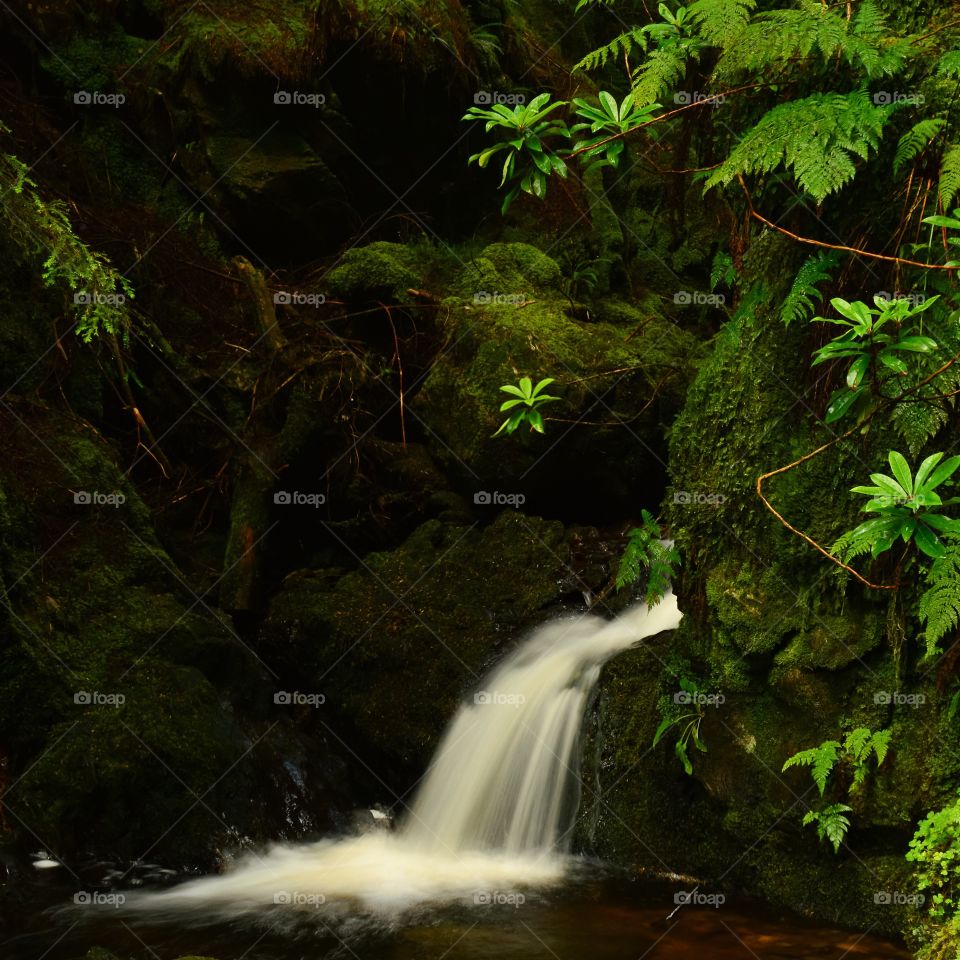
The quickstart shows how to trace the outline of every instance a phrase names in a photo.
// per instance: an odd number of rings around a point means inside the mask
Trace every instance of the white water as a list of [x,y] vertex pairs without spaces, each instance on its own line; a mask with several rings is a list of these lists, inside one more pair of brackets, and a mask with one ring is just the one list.
[[579,730],[603,662],[636,642],[677,626],[681,616],[671,592],[652,610],[638,604],[611,622],[588,614],[544,624],[485,678],[476,695],[460,708],[449,727],[413,801],[395,833],[379,831],[361,836],[294,846],[274,846],[262,856],[248,856],[225,875],[191,881],[164,893],[128,896],[129,908],[180,916],[188,911],[209,916],[238,915],[280,903],[327,911],[338,906],[391,914],[430,901],[510,902],[508,890],[546,885],[561,878],[568,865],[568,836],[579,799]]

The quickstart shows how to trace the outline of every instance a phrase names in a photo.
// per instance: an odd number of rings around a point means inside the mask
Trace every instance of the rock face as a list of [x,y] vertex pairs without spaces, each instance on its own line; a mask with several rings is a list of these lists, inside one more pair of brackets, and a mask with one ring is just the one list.
[[[874,901],[882,891],[913,889],[903,857],[916,820],[949,800],[959,772],[934,674],[906,669],[918,652],[896,632],[896,609],[850,585],[833,567],[765,510],[754,491],[757,474],[789,463],[822,442],[818,420],[790,413],[801,388],[785,332],[765,315],[763,303],[727,326],[692,387],[671,433],[668,514],[686,566],[679,587],[685,618],[677,634],[657,645],[624,654],[606,667],[588,749],[591,792],[581,820],[584,840],[598,855],[653,870],[681,870],[733,889],[744,889],[817,916],[897,933],[915,922],[916,913]],[[890,445],[886,436],[837,447],[769,483],[768,495],[786,519],[805,517],[805,531],[826,545],[859,521],[842,477],[868,473]],[[842,735],[855,727],[892,730],[890,754],[859,791],[847,794],[850,772],[836,774],[821,802],[807,767],[781,771],[788,756]],[[690,751],[694,772],[687,777],[673,752],[680,727],[651,746],[661,718],[673,711],[681,677],[694,681],[705,692],[723,695],[723,703],[702,707],[701,733],[708,752]],[[836,854],[801,822],[806,810],[836,802],[851,804],[850,848]],[[777,429],[778,416],[791,418],[791,429]],[[757,464],[754,474],[744,474],[743,463]]]

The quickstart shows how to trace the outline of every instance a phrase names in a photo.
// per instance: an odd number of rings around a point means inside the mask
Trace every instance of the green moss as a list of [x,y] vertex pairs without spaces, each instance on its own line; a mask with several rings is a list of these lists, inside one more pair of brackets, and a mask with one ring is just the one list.
[[348,250],[336,266],[325,275],[324,286],[329,295],[350,302],[363,302],[387,297],[388,302],[403,302],[409,299],[408,288],[417,286],[420,281],[416,255],[410,248],[401,244],[380,241]]
[[376,749],[408,762],[425,762],[462,696],[473,686],[502,641],[536,620],[540,609],[556,598],[567,552],[561,524],[506,511],[487,529],[429,521],[418,528],[398,550],[365,556],[362,567],[333,584],[323,573],[294,577],[272,603],[266,632],[293,644],[301,674],[328,696],[328,707],[348,719]]

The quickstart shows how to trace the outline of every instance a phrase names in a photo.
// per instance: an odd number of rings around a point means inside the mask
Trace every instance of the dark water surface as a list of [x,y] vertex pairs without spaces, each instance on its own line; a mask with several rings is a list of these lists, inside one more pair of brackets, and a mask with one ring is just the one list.
[[171,960],[184,956],[208,956],[223,960],[320,960],[327,957],[354,960],[624,960],[750,960],[891,960],[910,957],[904,949],[874,936],[813,923],[748,901],[730,900],[717,907],[674,907],[675,886],[625,879],[591,867],[578,878],[546,892],[526,891],[523,904],[451,904],[419,908],[392,920],[356,913],[342,905],[310,907],[271,906],[255,917],[239,921],[183,919],[161,922],[132,915],[109,904],[72,906],[74,886],[47,874],[23,883],[0,904],[0,956],[5,960],[81,960],[93,946],[106,948],[123,960]]

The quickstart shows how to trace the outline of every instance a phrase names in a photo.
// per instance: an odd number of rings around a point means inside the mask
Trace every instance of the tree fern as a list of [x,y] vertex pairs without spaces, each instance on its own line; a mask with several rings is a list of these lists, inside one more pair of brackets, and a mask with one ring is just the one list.
[[939,642],[960,623],[960,544],[950,544],[944,555],[933,562],[925,573],[926,589],[920,599],[918,609],[919,617],[925,628],[924,637],[928,655],[937,652]]
[[898,141],[893,165],[894,175],[899,174],[903,167],[922,152],[946,125],[946,119],[937,117],[923,118],[912,126]]
[[661,99],[665,93],[675,88],[686,74],[687,63],[690,58],[698,55],[698,47],[686,40],[678,43],[655,48],[633,72],[634,97],[637,106],[645,106]]
[[736,34],[736,41],[722,56],[715,70],[718,76],[785,65],[815,56],[827,63],[839,58],[852,68],[861,70],[868,78],[895,73],[905,61],[908,48],[906,42],[892,42],[881,12],[872,0],[864,0],[853,19],[847,20],[842,7],[830,6],[811,0],[803,0],[798,9],[781,9],[761,13]]
[[948,209],[954,198],[960,190],[960,144],[952,144],[945,152],[942,158],[938,188],[939,198],[944,210]]
[[816,303],[822,303],[822,296],[816,284],[831,280],[830,271],[837,266],[838,257],[834,252],[821,251],[806,260],[797,273],[790,290],[781,307],[781,319],[786,326],[795,320],[808,319],[813,313]]
[[960,50],[955,49],[949,51],[942,56],[938,62],[936,71],[939,75],[950,78],[956,78],[960,77]]
[[916,457],[929,440],[935,436],[947,421],[948,417],[942,403],[937,403],[921,400],[908,400],[897,404],[891,414],[892,425],[905,442],[912,456]]
[[752,11],[756,8],[756,0],[697,0],[687,8],[689,17],[697,24],[701,38],[711,45],[727,49],[736,40],[748,24]]
[[601,68],[612,58],[627,56],[636,48],[646,51],[648,43],[647,38],[640,26],[633,26],[613,39],[609,43],[590,52],[574,65],[571,71],[589,71]]
[[892,105],[875,106],[864,89],[847,94],[831,93],[813,95],[779,105],[767,112],[756,125],[747,132],[727,158],[706,182],[706,189],[728,183],[740,173],[767,173],[781,166],[791,168],[798,185],[820,202],[853,178],[856,172],[853,157],[867,158],[870,150],[877,147],[886,121],[894,109]]

